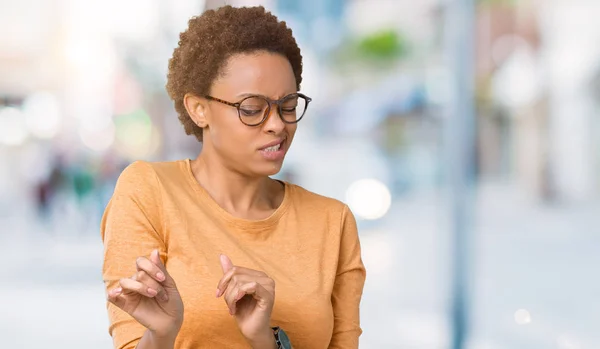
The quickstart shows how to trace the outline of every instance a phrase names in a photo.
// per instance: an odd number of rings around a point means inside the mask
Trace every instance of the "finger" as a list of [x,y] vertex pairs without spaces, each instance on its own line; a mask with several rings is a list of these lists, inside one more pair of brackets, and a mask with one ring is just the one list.
[[[161,282],[165,280],[165,276],[161,269],[152,261],[145,257],[138,257],[136,261],[136,266],[138,271],[143,271],[155,280]],[[152,254],[151,257],[152,259]]]
[[236,314],[237,302],[245,295],[240,293],[240,287],[245,284],[253,282],[256,280],[250,279],[246,276],[236,275],[234,279],[233,277],[226,287],[226,289],[222,292],[224,300],[228,308],[230,316]]
[[230,315],[234,315],[236,312],[236,305],[237,301],[242,297],[238,298],[239,294],[239,286],[237,285],[231,285],[224,293],[224,300],[228,308],[229,312]]
[[254,280],[252,280],[247,282],[243,282],[231,283],[227,289],[224,293],[224,299],[229,309],[230,315],[234,315],[237,311],[237,302],[241,300],[246,294],[245,292],[247,285],[260,284],[260,283]]
[[[250,295],[259,302],[272,302],[274,299],[274,291],[268,290],[265,286],[258,282],[251,282],[240,286],[240,291],[245,295]],[[242,298],[238,296],[238,300]]]
[[275,285],[273,280],[260,271],[255,274],[245,274],[233,273],[229,272],[222,277],[217,286],[216,294],[217,298],[223,295],[225,291],[229,286],[231,284],[242,284],[254,281],[257,281],[265,287],[270,288],[274,288]]
[[154,249],[151,253],[150,255],[150,259],[152,263],[153,263],[157,266],[164,266],[160,257],[160,254],[158,249]]
[[123,290],[121,287],[117,287],[108,291],[107,300],[121,309],[125,306],[125,299],[122,295]]
[[227,273],[229,271],[233,268],[233,264],[230,258],[227,256],[223,254],[221,254],[220,257],[220,261],[223,272],[223,273]]
[[176,288],[176,285],[174,280],[167,271],[166,267],[160,257],[159,251],[160,250],[156,249],[151,252],[150,259],[161,271],[165,277],[164,281],[162,283],[165,287],[172,288]]
[[230,314],[235,315],[237,311],[237,302],[247,295],[253,297],[257,302],[257,306],[263,307],[267,307],[268,305],[273,303],[274,297],[271,293],[266,290],[260,283],[256,282],[249,282],[241,285],[231,292],[228,298],[229,298],[228,306],[230,309]]
[[238,266],[234,266],[227,272],[223,276],[219,282],[217,286],[216,297],[220,297],[228,286],[230,282],[234,277],[238,277],[245,276],[256,279],[262,279],[269,277],[263,272]]
[[157,291],[157,299],[164,301],[168,301],[168,294],[164,288],[161,283],[158,282],[144,271],[143,270],[137,272],[131,279],[142,283],[146,286]]
[[123,290],[123,294],[125,295],[129,293],[137,293],[144,296],[151,298],[155,297],[158,293],[158,291],[150,287],[139,281],[127,278],[124,278],[119,281],[119,284]]

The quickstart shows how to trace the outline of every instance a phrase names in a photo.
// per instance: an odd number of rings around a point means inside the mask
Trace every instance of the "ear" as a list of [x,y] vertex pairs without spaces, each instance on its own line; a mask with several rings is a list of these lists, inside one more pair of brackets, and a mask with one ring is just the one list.
[[192,119],[199,127],[204,128],[208,125],[208,120],[206,116],[207,106],[207,101],[203,98],[197,96],[191,93],[187,93],[184,97],[183,103],[188,113]]

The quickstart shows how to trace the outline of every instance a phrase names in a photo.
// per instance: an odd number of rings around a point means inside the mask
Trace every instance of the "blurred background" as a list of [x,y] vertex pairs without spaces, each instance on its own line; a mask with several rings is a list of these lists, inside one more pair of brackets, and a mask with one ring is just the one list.
[[[314,101],[299,130],[280,177],[348,203],[357,217],[368,276],[361,308],[363,330],[361,348],[579,349],[600,348],[600,283],[596,266],[600,263],[600,151],[600,0],[304,0],[226,1],[231,5],[264,5],[291,26],[303,52],[305,68],[303,89]],[[0,335],[4,348],[111,348],[100,269],[103,255],[98,223],[121,170],[135,159],[158,161],[195,157],[201,148],[193,137],[186,137],[165,91],[167,63],[189,18],[225,1],[175,0],[0,0],[0,263]]]

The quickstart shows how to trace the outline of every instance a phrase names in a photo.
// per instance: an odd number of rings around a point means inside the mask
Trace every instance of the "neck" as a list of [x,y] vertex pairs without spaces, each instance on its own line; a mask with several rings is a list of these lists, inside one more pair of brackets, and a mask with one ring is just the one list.
[[284,196],[276,194],[280,192],[280,185],[268,177],[254,177],[248,176],[225,166],[218,156],[209,151],[203,150],[195,160],[191,162],[192,171],[196,179],[218,205],[231,214],[241,218],[264,218],[277,208]]

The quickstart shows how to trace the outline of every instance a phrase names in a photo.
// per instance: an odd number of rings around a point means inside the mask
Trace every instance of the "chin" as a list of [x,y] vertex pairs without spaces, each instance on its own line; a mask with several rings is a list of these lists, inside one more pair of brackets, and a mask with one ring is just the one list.
[[259,168],[254,169],[254,173],[259,176],[272,176],[277,174],[281,171],[283,163],[272,163],[266,165]]
[[279,166],[273,166],[270,170],[265,172],[265,175],[268,176],[272,176],[278,174],[281,170],[282,166],[281,165]]

